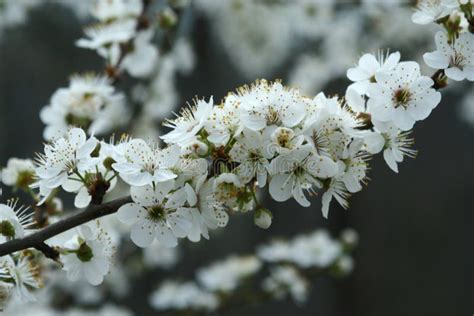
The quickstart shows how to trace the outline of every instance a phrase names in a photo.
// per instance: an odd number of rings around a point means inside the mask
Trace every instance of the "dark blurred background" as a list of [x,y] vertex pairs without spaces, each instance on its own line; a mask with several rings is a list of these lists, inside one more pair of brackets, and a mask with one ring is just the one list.
[[[415,131],[416,145],[420,155],[415,159],[407,159],[400,167],[400,174],[393,173],[379,156],[372,162],[369,185],[351,199],[351,207],[347,212],[333,203],[328,221],[322,218],[318,198],[309,209],[302,208],[293,201],[286,203],[274,203],[267,197],[266,204],[275,213],[274,222],[269,230],[261,230],[253,225],[251,215],[232,216],[228,228],[215,233],[210,240],[195,244],[185,243],[181,262],[169,273],[185,278],[192,277],[195,268],[231,253],[252,252],[257,245],[276,236],[290,236],[319,227],[326,227],[335,235],[344,227],[354,227],[360,233],[360,244],[355,254],[356,265],[353,274],[345,279],[323,278],[315,281],[310,301],[300,308],[288,301],[267,303],[262,306],[231,312],[227,315],[298,315],[411,316],[428,315],[432,316],[469,315],[474,314],[474,127],[461,123],[457,113],[460,94],[473,87],[471,82],[458,83],[458,88],[445,91],[442,102],[427,120],[417,124]],[[82,36],[81,22],[67,9],[52,4],[32,11],[27,24],[6,30],[0,43],[0,165],[5,165],[9,157],[27,158],[42,150],[42,125],[37,114],[58,87],[66,86],[70,73],[93,69],[100,70],[103,62],[92,52],[74,47],[74,41]],[[192,36],[197,57],[196,70],[189,76],[178,80],[183,103],[195,96],[214,96],[215,101],[245,82],[234,69],[227,57],[213,42],[205,19],[197,19]],[[123,304],[139,315],[158,314],[148,307],[148,297],[142,293],[154,288],[165,273],[140,276],[133,284],[131,294]],[[341,80],[328,86],[324,91],[343,93],[348,82]],[[276,77],[285,79],[287,65],[282,65]]]

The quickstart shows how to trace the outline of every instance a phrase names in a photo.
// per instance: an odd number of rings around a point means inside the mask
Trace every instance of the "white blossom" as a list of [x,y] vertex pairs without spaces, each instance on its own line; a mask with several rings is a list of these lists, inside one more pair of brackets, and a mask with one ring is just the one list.
[[33,180],[33,176],[35,175],[35,166],[33,161],[29,159],[10,158],[7,163],[7,166],[1,170],[1,181],[6,185],[11,186],[15,186],[21,188],[27,188],[29,184],[31,184]]
[[433,80],[425,76],[421,76],[419,65],[415,62],[402,62],[391,72],[380,72],[376,73],[375,78],[377,83],[373,84],[369,87],[368,92],[370,97],[368,103],[368,112],[372,115],[373,119],[384,122],[392,121],[397,127],[404,131],[411,129],[416,121],[423,120],[427,118],[431,112],[439,103],[441,99],[441,94],[432,88],[433,84]]
[[195,106],[191,106],[184,108],[176,119],[168,121],[165,125],[166,126],[174,129],[172,131],[161,137],[166,142],[172,144],[177,144],[181,146],[186,146],[191,144],[196,141],[196,136],[204,125],[208,118],[212,110],[213,104],[213,98],[211,97],[207,103],[205,100],[198,100],[195,102]]
[[128,203],[120,207],[117,214],[120,221],[131,225],[131,239],[138,247],[149,247],[155,238],[163,245],[169,247],[175,247],[177,244],[177,238],[182,238],[187,236],[189,230],[192,226],[192,222],[191,215],[188,210],[179,206],[177,209],[170,207],[166,199],[174,184],[173,180],[157,183],[154,187],[150,186],[136,187],[132,186],[131,192],[133,203]]
[[130,185],[135,186],[142,186],[167,181],[176,178],[177,175],[173,173],[171,169],[179,159],[180,153],[179,147],[174,146],[161,150],[156,146],[151,146],[141,139],[132,139],[124,147],[126,162],[115,162],[112,166],[120,175],[123,180]]
[[459,6],[458,0],[419,0],[417,6],[417,11],[413,14],[412,19],[413,22],[419,24],[428,24],[446,16],[447,16],[455,9]]
[[272,197],[277,201],[285,201],[293,196],[297,202],[303,206],[307,207],[311,204],[304,195],[303,190],[307,190],[311,192],[314,186],[318,187],[322,186],[320,180],[332,177],[337,173],[337,165],[331,158],[311,153],[312,148],[309,144],[277,157],[271,163],[270,169],[272,174],[270,182],[269,191]]
[[273,155],[270,150],[268,141],[265,141],[261,134],[248,129],[244,129],[243,134],[239,137],[237,142],[230,151],[229,154],[232,159],[240,164],[237,168],[236,172],[240,179],[246,184],[256,176],[258,187],[264,187],[267,182],[267,176],[269,164],[269,160]]
[[423,57],[426,64],[432,68],[439,69],[443,69],[447,77],[454,80],[459,81],[466,79],[470,81],[474,81],[474,34],[467,32],[460,33],[459,37],[455,39],[453,43],[448,43],[448,37],[445,31],[438,31],[435,36],[435,39],[437,50],[433,52],[424,54]]
[[27,256],[18,255],[15,260],[11,255],[7,255],[0,258],[0,271],[2,279],[11,279],[14,285],[13,294],[22,301],[35,301],[36,299],[31,292],[32,290],[40,287],[41,285],[38,268]]
[[350,87],[354,89],[361,94],[365,94],[371,82],[375,82],[375,74],[380,71],[392,71],[396,67],[399,62],[400,58],[400,52],[389,53],[388,51],[385,55],[383,52],[379,52],[377,57],[372,54],[365,54],[360,58],[357,66],[353,68],[347,69],[347,76],[350,80],[354,82]]
[[34,218],[33,220],[34,212],[29,211],[28,207],[17,207],[17,200],[13,201],[13,200],[5,204],[0,204],[0,243],[2,243],[12,239],[23,238],[24,236],[32,231],[32,226],[34,223]]
[[41,110],[40,115],[41,120],[47,125],[43,133],[44,138],[48,140],[64,136],[70,127],[80,127],[87,130],[88,134],[103,134],[109,132],[114,128],[122,125],[127,121],[129,114],[125,105],[124,94],[116,92],[109,79],[105,77],[91,74],[81,75],[77,75],[73,76],[70,81],[69,87],[58,89],[51,98],[50,103]]
[[85,132],[82,129],[74,128],[69,131],[65,137],[55,140],[50,144],[46,144],[44,150],[44,154],[38,154],[37,160],[38,166],[35,170],[38,181],[31,186],[40,188],[40,194],[43,198],[39,203],[43,203],[49,196],[54,189],[64,185],[72,174],[90,169],[90,167],[97,164],[98,159],[90,156],[96,147],[98,142],[94,137],[87,139]]
[[153,30],[146,30],[138,33],[135,37],[133,41],[133,50],[127,53],[122,62],[121,67],[127,71],[131,75],[138,78],[147,77],[152,73],[156,66],[158,59],[159,55],[158,50],[155,45],[152,44],[151,41],[154,35]]
[[250,88],[243,88],[239,91],[240,109],[241,120],[243,125],[248,128],[256,131],[261,130],[267,126],[274,125],[283,126],[291,128],[301,122],[305,114],[306,100],[299,94],[298,90],[285,88],[280,82],[269,83],[264,80],[258,82]]
[[93,285],[98,285],[102,283],[105,275],[110,272],[111,264],[111,258],[114,252],[110,239],[105,231],[98,224],[94,225],[84,225],[77,228],[73,237],[64,243],[64,248],[68,251],[64,254],[61,254],[61,260],[63,264],[63,268],[67,273],[67,278],[72,281],[85,277],[88,282]]
[[113,64],[116,60],[120,47],[119,45],[128,41],[134,37],[136,26],[136,20],[132,19],[125,20],[117,20],[107,24],[103,24],[89,27],[85,29],[86,38],[79,39],[76,43],[77,46],[97,51],[99,55],[109,60]]

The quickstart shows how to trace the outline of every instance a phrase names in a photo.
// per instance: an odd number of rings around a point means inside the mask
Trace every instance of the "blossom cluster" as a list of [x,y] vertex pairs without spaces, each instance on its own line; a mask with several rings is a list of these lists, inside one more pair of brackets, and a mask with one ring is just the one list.
[[[357,66],[348,71],[348,77],[355,82],[348,87],[345,99],[325,96],[322,92],[313,98],[306,97],[296,89],[285,87],[280,81],[270,82],[261,80],[227,95],[220,104],[214,104],[213,100],[195,99],[195,104],[184,108],[179,116],[165,124],[173,130],[161,137],[168,145],[163,146],[137,138],[124,137],[117,142],[100,140],[93,136],[88,137],[82,128],[71,128],[64,137],[54,139],[45,146],[44,153],[38,155],[34,171],[36,180],[30,187],[39,188],[39,205],[50,201],[60,189],[76,194],[74,203],[77,208],[84,208],[91,204],[100,204],[115,187],[118,178],[128,185],[132,201],[118,208],[117,219],[130,226],[130,238],[139,247],[148,247],[156,240],[168,247],[176,246],[179,238],[186,238],[194,242],[209,237],[209,230],[227,226],[230,212],[255,210],[255,223],[262,228],[270,227],[273,213],[261,206],[257,198],[257,190],[267,187],[272,199],[282,202],[293,198],[304,207],[310,206],[309,195],[322,191],[323,216],[327,217],[330,203],[333,197],[345,208],[350,194],[360,191],[366,182],[370,156],[383,150],[388,165],[395,171],[405,155],[414,156],[408,132],[416,121],[425,119],[440,100],[440,93],[433,88],[433,80],[420,74],[419,66],[414,62],[400,62],[398,52],[386,56],[381,54],[378,59],[370,54],[362,56]],[[94,275],[81,267],[86,263],[94,267],[94,260],[108,260],[110,253],[102,243],[100,247],[92,246],[88,239],[99,240],[96,234],[87,233],[75,238],[74,246],[65,248],[67,252],[75,252],[74,260],[65,260],[64,268],[73,280],[80,274],[85,275],[92,284],[101,282],[103,275],[108,272],[108,265],[101,265],[103,269],[96,269]]]
[[433,69],[443,70],[444,74],[450,79],[457,81],[467,80],[474,81],[474,19],[473,14],[474,2],[469,0],[444,0],[440,1],[420,1],[417,9],[412,18],[414,23],[423,24],[436,23],[443,28],[435,34],[436,51],[424,54],[423,57],[426,64]]
[[353,262],[350,253],[357,243],[358,236],[353,230],[349,229],[342,232],[339,239],[332,238],[326,230],[316,230],[311,233],[297,236],[290,240],[280,239],[259,247],[255,255],[231,256],[223,260],[215,262],[206,267],[198,269],[196,273],[196,281],[182,281],[166,280],[149,296],[150,304],[158,310],[201,311],[215,311],[232,304],[235,301],[243,305],[246,300],[238,298],[242,287],[252,291],[252,296],[256,297],[262,292],[271,298],[282,299],[289,296],[297,303],[304,303],[308,298],[311,278],[323,273],[331,273],[335,275],[344,276],[350,273],[353,268]]
[[121,93],[116,91],[108,77],[104,76],[99,76],[91,73],[89,74],[71,76],[70,85],[66,88],[60,88],[51,97],[50,104],[44,107],[39,114],[42,121],[46,126],[43,133],[43,137],[47,140],[55,139],[59,138],[67,133],[71,126],[81,127],[90,134],[104,134],[109,133],[119,126],[122,126],[129,121],[129,115],[128,110],[125,104],[125,96]]
[[131,75],[135,77],[146,77],[151,73],[158,58],[158,50],[151,42],[154,35],[153,29],[140,24],[140,17],[144,11],[144,2],[140,0],[116,0],[112,1],[96,1],[91,10],[91,15],[98,20],[98,23],[85,29],[85,33],[86,37],[80,39],[76,42],[77,46],[97,51],[99,55],[107,60],[108,64],[114,67],[119,65],[120,69],[125,70]]

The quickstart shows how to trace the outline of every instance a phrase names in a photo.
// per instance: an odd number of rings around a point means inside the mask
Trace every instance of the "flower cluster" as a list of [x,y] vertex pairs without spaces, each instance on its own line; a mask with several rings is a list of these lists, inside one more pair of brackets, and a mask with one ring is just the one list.
[[[38,155],[37,180],[34,186],[39,187],[43,202],[48,200],[57,188],[76,193],[75,205],[80,208],[100,203],[108,192],[113,189],[118,175],[129,186],[133,202],[123,205],[118,212],[118,220],[131,225],[131,238],[140,247],[148,247],[156,237],[163,245],[176,246],[178,238],[186,237],[193,241],[199,241],[201,237],[209,238],[208,230],[227,225],[228,210],[247,211],[259,206],[255,193],[256,189],[267,187],[274,201],[284,201],[293,198],[304,207],[311,206],[306,193],[313,194],[318,190],[323,190],[323,215],[327,217],[330,202],[333,197],[345,208],[350,194],[360,191],[367,178],[369,156],[383,150],[385,159],[395,172],[404,155],[413,156],[409,131],[416,121],[425,119],[440,100],[440,93],[433,88],[433,80],[420,74],[419,66],[414,62],[399,62],[399,53],[394,53],[385,58],[367,54],[361,57],[358,66],[348,71],[348,77],[355,82],[348,88],[345,99],[328,97],[321,93],[312,99],[301,95],[298,90],[285,87],[279,82],[258,81],[228,94],[220,104],[215,105],[212,98],[196,100],[194,105],[185,108],[177,118],[165,123],[173,130],[161,137],[169,145],[163,148],[140,139],[125,138],[116,144],[99,141],[94,137],[87,138],[82,129],[72,128],[66,136],[46,145],[44,154]],[[268,227],[272,214],[259,208],[255,218],[260,227]]]
[[[302,206],[309,207],[312,195],[321,194],[323,216],[327,218],[332,198],[346,209],[350,195],[362,190],[367,183],[370,157],[381,152],[387,164],[395,173],[405,157],[415,157],[411,132],[416,122],[426,119],[442,99],[438,89],[446,85],[446,79],[474,81],[473,1],[461,0],[421,1],[412,20],[422,24],[434,22],[444,27],[435,36],[437,50],[424,55],[425,63],[438,71],[432,77],[422,76],[419,64],[413,61],[402,61],[399,53],[364,54],[346,74],[352,82],[343,97],[325,95],[322,91],[312,98],[277,81],[258,80],[229,93],[218,103],[212,98],[196,99],[164,124],[169,133],[151,140],[126,136],[108,141],[95,138],[131,121],[124,94],[114,88],[121,70],[137,78],[152,78],[146,93],[140,93],[141,84],[133,91],[135,101],[144,105],[136,117],[138,124],[162,117],[176,101],[175,76],[193,68],[193,54],[187,42],[179,40],[163,50],[161,58],[152,42],[156,34],[146,15],[148,1],[134,0],[93,1],[91,13],[100,23],[86,29],[86,37],[76,42],[78,46],[94,50],[108,61],[104,76],[90,74],[73,76],[68,87],[58,89],[41,112],[41,119],[46,124],[44,153],[38,154],[36,160],[10,159],[2,174],[3,183],[23,190],[33,197],[34,212],[16,207],[16,203],[0,204],[0,243],[22,238],[32,232],[34,214],[37,228],[59,220],[53,216],[40,223],[42,213],[56,214],[61,208],[57,195],[61,190],[75,194],[74,207],[95,210],[113,195],[129,196],[115,208],[116,214],[96,222],[81,225],[35,245],[55,254],[69,280],[99,285],[113,269],[112,261],[122,233],[143,250],[145,265],[169,267],[177,260],[176,246],[182,237],[194,242],[210,238],[210,231],[227,225],[231,213],[252,211],[255,225],[267,229],[274,215],[259,202],[259,191],[267,190],[274,201],[282,202],[293,199]],[[345,274],[353,269],[353,260],[348,254],[357,241],[357,235],[346,231],[338,241],[323,231],[318,231],[287,241],[275,241],[258,248],[256,255],[231,257],[196,271],[196,282],[165,282],[149,299],[155,309],[214,311],[232,301],[234,293],[259,276],[258,289],[264,297],[281,298],[290,296],[298,303],[306,300],[310,276],[321,271]],[[272,6],[255,1],[212,4],[208,1],[197,1],[200,10],[220,16],[215,22],[225,32],[236,35],[222,38],[222,42],[238,42],[243,51],[256,47],[279,52],[273,62],[265,52],[263,64],[280,64],[288,52],[283,47],[294,34],[304,38],[324,35],[324,16],[336,12],[331,0],[305,6],[279,3]],[[16,293],[15,297],[32,300],[31,291],[41,285],[34,251],[21,251],[0,258],[0,297]],[[287,22],[264,23],[259,33],[247,34],[245,28],[234,27],[254,14],[261,15],[256,24],[274,14]],[[157,21],[162,29],[174,27],[178,16],[166,5],[159,13]],[[250,73],[259,68],[245,57],[246,71]],[[343,15],[344,31],[354,20]],[[298,23],[288,23],[287,8]],[[243,34],[247,42],[234,41]],[[249,54],[236,51],[241,58]],[[311,23],[316,16],[321,24]],[[279,34],[270,38],[266,33]]]
[[263,297],[281,299],[289,295],[297,303],[302,303],[306,301],[309,293],[310,279],[322,273],[344,276],[352,271],[353,263],[349,253],[357,244],[357,236],[352,229],[343,231],[339,240],[331,237],[326,230],[317,230],[309,234],[297,236],[291,240],[277,240],[267,245],[259,247],[256,255],[238,256],[232,256],[200,269],[196,272],[196,281],[183,282],[170,280],[163,282],[155,292],[150,295],[150,304],[158,310],[203,311],[215,311],[235,303],[240,304],[245,304],[248,298],[239,296],[241,287],[250,290],[253,298]]
[[436,51],[424,54],[423,58],[426,64],[432,68],[442,70],[445,75],[450,79],[457,81],[467,80],[474,81],[474,18],[473,14],[474,2],[470,0],[444,0],[440,1],[420,1],[417,12],[412,17],[414,23],[423,24],[435,23],[444,28],[435,34]]
[[114,128],[124,125],[128,120],[129,114],[125,105],[125,98],[123,94],[115,91],[115,88],[111,84],[111,80],[107,77],[90,74],[84,75],[76,75],[71,78],[69,87],[58,89],[51,97],[50,104],[44,107],[40,113],[40,118],[46,126],[44,130],[43,135],[46,140],[56,139],[66,134],[69,129],[73,126],[82,128],[90,134],[101,134],[110,133]]
[[92,7],[91,14],[100,22],[85,29],[86,38],[82,38],[76,42],[77,46],[89,49],[96,50],[98,54],[107,60],[108,64],[112,67],[119,66],[121,70],[126,70],[129,74],[135,77],[146,77],[150,75],[158,59],[158,50],[151,42],[155,33],[152,28],[148,29],[146,25],[140,18],[144,11],[144,2],[140,0],[115,0],[111,1],[95,1],[95,5]]
[[417,9],[412,18],[413,22],[419,24],[428,24],[450,16],[451,14],[455,14],[459,13],[459,9],[463,6],[469,4],[470,0],[420,0],[417,5]]

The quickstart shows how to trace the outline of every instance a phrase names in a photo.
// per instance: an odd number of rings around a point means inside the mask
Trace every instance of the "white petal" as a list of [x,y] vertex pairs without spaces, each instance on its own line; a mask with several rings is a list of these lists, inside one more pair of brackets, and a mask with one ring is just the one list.
[[131,240],[138,246],[143,248],[150,246],[155,236],[155,224],[145,220],[143,220],[133,225],[131,229]]
[[434,51],[436,52],[426,53],[422,56],[426,64],[430,67],[436,69],[444,69],[448,67],[449,65],[449,56],[445,56],[442,52],[438,51]]
[[465,75],[463,71],[456,67],[451,67],[445,70],[445,72],[446,76],[451,79],[456,81],[460,81],[464,80],[466,76]]
[[80,128],[72,128],[68,133],[68,137],[69,141],[77,147],[82,146],[86,141],[86,135],[84,131]]
[[118,209],[117,213],[117,217],[120,222],[127,224],[132,224],[136,222],[139,218],[138,214],[141,208],[140,206],[134,203],[128,203],[123,205]]
[[163,199],[164,195],[159,193],[161,191],[155,192],[155,191],[152,186],[148,185],[144,185],[146,186],[132,186],[130,189],[130,193],[133,201],[139,205],[145,207],[152,206],[156,204]]
[[136,173],[126,174],[127,173],[120,174],[121,178],[127,183],[132,186],[141,186],[150,185],[153,181],[153,177],[150,173],[146,172],[140,172]]
[[324,193],[322,196],[322,213],[324,218],[328,218],[329,208],[332,198],[332,191],[329,190],[325,192]]
[[270,181],[269,190],[270,194],[276,201],[280,202],[288,200],[292,194],[292,189],[294,180],[289,178],[290,176],[286,174],[280,174],[272,177]]
[[463,70],[467,80],[472,81],[474,81],[474,66],[470,66],[464,66]]
[[89,194],[87,189],[84,186],[77,194],[75,198],[74,203],[75,207],[79,208],[83,208],[87,207],[90,203],[92,199],[92,198]]
[[178,246],[177,245],[177,240],[176,236],[174,236],[171,230],[167,226],[163,225],[158,225],[157,230],[156,239],[162,244],[166,247],[170,247],[169,248]]
[[398,166],[390,149],[385,149],[383,153],[384,158],[387,164],[394,172],[398,173]]
[[293,190],[292,194],[295,199],[301,206],[305,207],[309,207],[310,205],[310,203],[304,194],[300,184],[298,183],[296,183]]

